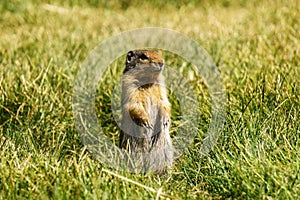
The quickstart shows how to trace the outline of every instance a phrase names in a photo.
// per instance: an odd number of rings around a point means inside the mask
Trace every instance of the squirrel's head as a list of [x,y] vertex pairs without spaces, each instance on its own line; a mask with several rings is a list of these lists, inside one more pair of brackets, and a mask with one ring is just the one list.
[[164,65],[164,61],[162,57],[155,51],[147,50],[132,50],[134,51],[130,51],[127,53],[126,62],[126,67],[124,71],[124,74],[128,73],[144,75],[151,74],[151,75],[158,74],[163,70]]

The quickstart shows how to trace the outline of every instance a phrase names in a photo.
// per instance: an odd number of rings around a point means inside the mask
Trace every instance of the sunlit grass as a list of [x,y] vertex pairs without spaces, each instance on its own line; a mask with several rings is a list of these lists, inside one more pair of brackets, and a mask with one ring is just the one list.
[[[127,1],[106,3],[93,1],[69,1],[62,3],[58,1],[4,1],[0,6],[0,199],[72,199],[76,198],[97,199],[155,199],[162,189],[161,199],[169,196],[180,199],[213,198],[265,199],[297,199],[300,195],[300,158],[300,127],[299,123],[300,97],[300,8],[298,1],[292,1],[285,3],[278,1],[234,1],[223,1],[211,3],[204,1],[200,3],[179,3],[175,1],[165,6],[156,1],[140,5],[137,0],[131,4]],[[168,52],[163,52],[167,64],[180,70],[189,77],[199,98],[200,110],[199,134],[189,151],[176,160],[170,179],[162,179],[153,175],[144,176],[120,172],[103,165],[93,158],[84,147],[74,127],[72,108],[72,95],[73,85],[82,63],[91,50],[106,38],[124,31],[145,26],[170,28],[185,34],[199,42],[211,55],[220,71],[226,88],[227,102],[226,124],[217,145],[205,159],[198,156],[202,137],[206,132],[210,121],[209,94],[200,76],[193,80],[185,61]],[[111,65],[106,78],[98,87],[96,100],[98,117],[105,120],[101,122],[107,135],[117,141],[119,130],[112,118],[110,101],[114,84],[121,75],[124,61],[120,58]],[[175,133],[180,108],[175,97],[169,94],[173,105],[173,129]]]

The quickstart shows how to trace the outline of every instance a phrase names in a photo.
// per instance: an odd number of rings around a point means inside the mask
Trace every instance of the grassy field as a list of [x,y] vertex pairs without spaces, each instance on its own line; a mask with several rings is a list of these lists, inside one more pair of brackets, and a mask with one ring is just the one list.
[[[300,51],[300,4],[298,0],[284,1],[208,1],[192,2],[184,1],[180,3],[173,1],[165,5],[155,0],[150,3],[141,3],[137,0],[105,3],[100,1],[67,1],[63,3],[58,0],[40,1],[31,1],[5,0],[0,2],[0,199],[195,199],[298,199],[300,195]],[[201,135],[206,132],[210,118],[210,112],[207,106],[208,94],[201,80],[191,80],[200,101],[206,105],[200,108],[199,136],[186,154],[175,161],[173,172],[168,180],[152,175],[131,174],[115,170],[102,164],[92,157],[83,145],[74,126],[72,107],[72,95],[73,85],[82,63],[91,50],[104,40],[123,31],[147,26],[169,28],[180,32],[196,40],[202,47],[206,49],[216,63],[224,82],[227,98],[227,114],[224,129],[214,150],[206,158],[200,158],[198,152],[201,145]],[[120,75],[121,68],[99,84],[99,92],[96,101],[103,112],[97,112],[106,133],[114,139],[118,137],[119,130],[112,119],[110,97],[115,78]],[[188,71],[181,60],[165,52],[166,62],[177,66],[183,71]],[[173,131],[180,109],[174,97],[170,97],[173,104]],[[121,58],[112,64],[112,69],[116,69],[125,62]]]

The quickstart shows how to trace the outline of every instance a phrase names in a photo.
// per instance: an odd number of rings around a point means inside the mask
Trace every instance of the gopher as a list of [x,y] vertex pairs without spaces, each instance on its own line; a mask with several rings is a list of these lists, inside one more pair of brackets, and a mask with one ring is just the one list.
[[125,71],[124,69],[122,80],[122,113],[120,143],[120,148],[131,154],[140,155],[142,166],[145,172],[153,171],[160,174],[168,173],[168,169],[172,166],[173,158],[173,150],[171,138],[169,132],[171,120],[171,105],[168,99],[164,78],[162,74],[164,66],[164,60],[156,51],[146,50],[135,50],[127,52]]

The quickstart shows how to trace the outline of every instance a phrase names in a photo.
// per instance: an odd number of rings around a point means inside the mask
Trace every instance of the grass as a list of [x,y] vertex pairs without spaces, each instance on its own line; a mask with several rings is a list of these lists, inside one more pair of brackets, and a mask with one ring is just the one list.
[[[138,1],[112,1],[108,4],[103,1],[67,1],[63,3],[57,0],[47,1],[2,1],[0,8],[0,199],[149,199],[161,198],[194,199],[223,199],[227,198],[242,199],[297,199],[300,195],[300,124],[300,37],[300,6],[298,1],[218,1],[194,3],[172,1],[169,5],[162,5],[157,1],[140,5]],[[206,132],[210,118],[207,90],[200,79],[190,80],[199,96],[200,108],[199,136],[189,150],[175,162],[173,173],[169,180],[152,175],[142,175],[120,172],[103,165],[91,156],[81,142],[74,126],[72,108],[72,95],[73,85],[82,63],[92,49],[105,39],[123,31],[146,26],[165,27],[181,32],[198,41],[209,53],[215,61],[223,79],[227,97],[227,113],[225,127],[214,150],[206,158],[199,158],[198,153],[201,144],[202,134]],[[114,139],[118,137],[118,128],[113,121],[110,109],[110,99],[112,92],[104,87],[105,82],[111,89],[120,71],[117,66],[123,65],[123,60],[119,59],[111,65],[112,72],[99,86],[97,100],[98,118],[104,118],[105,132]],[[167,62],[176,66],[185,73],[189,71],[189,67],[185,68],[182,59],[163,51]],[[170,96],[173,106],[173,130],[176,130],[180,109],[175,97]]]

